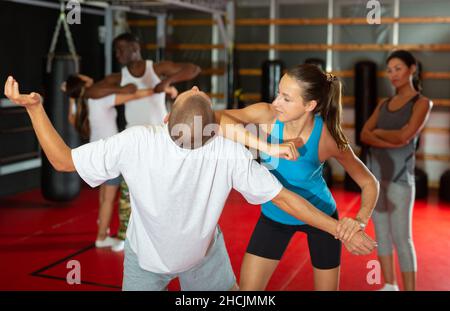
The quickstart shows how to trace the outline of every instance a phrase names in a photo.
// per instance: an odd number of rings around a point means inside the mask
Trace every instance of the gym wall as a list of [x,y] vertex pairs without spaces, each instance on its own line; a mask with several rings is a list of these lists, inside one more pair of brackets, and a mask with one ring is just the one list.
[[[427,171],[430,187],[436,187],[443,172],[449,168],[450,155],[450,80],[448,76],[443,78],[425,78],[422,82],[424,95],[436,102],[421,138],[421,142],[417,155],[417,165]],[[238,87],[243,88],[243,98],[247,104],[259,102],[261,93],[261,75],[260,71],[262,63],[269,58],[269,52],[265,50],[245,50],[237,48],[235,54],[236,65],[242,74],[238,77]],[[392,44],[394,23],[383,23],[379,25],[360,24],[356,25],[333,25],[333,44]],[[449,44],[450,23],[416,23],[399,24],[399,44]],[[278,26],[277,35],[279,44],[327,44],[327,24],[321,25],[306,25]],[[353,72],[355,63],[362,60],[371,60],[377,64],[378,72],[385,72],[385,61],[390,51],[386,50],[357,50],[353,51],[333,51],[333,71],[344,72]],[[279,0],[278,19],[328,18],[328,1],[301,1]],[[450,17],[450,2],[446,0],[421,1],[417,0],[400,0],[400,17]],[[169,26],[167,44],[199,43],[212,45],[211,25],[195,26],[186,26]],[[424,72],[450,72],[450,51],[419,50],[412,52],[422,64]],[[196,62],[206,71],[215,65],[221,68],[221,64],[211,64],[211,49],[183,49],[176,46],[172,49],[168,48],[165,58],[179,61],[186,60]],[[235,34],[235,43],[237,47],[241,44],[268,44],[269,32],[269,25],[244,25],[237,23]],[[270,15],[269,0],[243,0],[236,2],[236,21],[243,19],[268,19]],[[345,76],[340,78],[344,84],[344,127],[347,135],[351,141],[355,142],[353,101],[354,91],[354,78]],[[334,18],[366,18],[368,11],[365,0],[334,0]],[[303,63],[308,58],[320,58],[326,61],[326,51],[314,50],[304,51],[276,51],[276,58],[282,60],[287,68]],[[181,10],[169,14],[169,20],[211,19],[211,15]],[[378,100],[394,95],[388,80],[380,75],[378,79]],[[392,17],[394,13],[394,0],[382,1],[381,18]],[[342,169],[336,162],[331,161],[335,179],[342,180],[345,175]],[[206,90],[212,92],[207,83],[211,75],[203,74],[193,83],[199,83]],[[144,31],[155,34],[156,27],[149,24],[141,28],[134,23],[133,31]],[[219,109],[224,107],[223,94],[213,94]],[[131,23],[137,19],[142,21],[142,17],[129,18]],[[359,147],[353,144],[355,151],[359,152]],[[152,51],[152,46],[148,44],[148,50]],[[150,44],[156,42],[143,40]]]
[[[14,74],[21,83],[24,91],[40,90],[42,86],[43,60],[48,50],[58,14],[57,10],[0,1],[0,56],[3,61],[0,67],[0,80],[4,81],[9,74]],[[195,26],[173,26],[169,23],[167,30],[165,59],[179,62],[186,61],[197,63],[203,68],[203,73],[193,81],[176,85],[182,90],[197,85],[210,93],[217,108],[225,108],[224,96],[225,88],[223,72],[226,65],[223,61],[224,49],[217,49],[219,62],[212,63],[212,49],[181,49],[175,46],[183,43],[210,45],[223,42],[214,42],[211,25]],[[2,175],[1,168],[8,164],[21,162],[26,157],[37,158],[38,146],[23,108],[0,107],[0,178],[0,195],[17,192],[39,185],[38,168],[15,174]],[[428,173],[430,186],[436,187],[442,173],[449,168],[450,148],[450,79],[446,78],[423,79],[423,93],[428,97],[444,104],[435,105],[426,128],[422,135],[421,145],[418,151],[418,165]],[[77,50],[81,56],[82,72],[98,79],[103,76],[104,68],[103,44],[99,42],[98,27],[104,25],[103,17],[83,14],[81,25],[72,25],[71,29]],[[235,50],[235,67],[241,72],[237,77],[237,86],[243,90],[243,100],[248,104],[260,101],[261,85],[261,64],[270,57],[267,50]],[[393,23],[379,25],[333,25],[334,44],[392,43]],[[448,43],[449,23],[436,24],[399,24],[399,44],[409,43],[434,44]],[[278,44],[325,44],[327,37],[327,25],[299,26],[278,26]],[[327,0],[308,1],[280,0],[278,18],[327,18]],[[450,16],[450,2],[446,0],[400,0],[400,17]],[[389,51],[333,51],[333,71],[352,72],[356,61],[369,60],[376,62],[380,72],[384,71],[384,63]],[[129,14],[128,18],[132,32],[138,34],[142,41],[144,58],[155,59],[156,28],[154,18],[144,19],[153,23],[143,26],[136,26],[133,21],[142,21],[143,17]],[[413,51],[422,64],[424,72],[450,72],[450,56],[448,51]],[[235,32],[235,44],[268,44],[269,25],[238,25]],[[236,20],[269,18],[269,0],[238,0],[236,8]],[[351,76],[340,78],[344,83],[344,127],[350,140],[354,141],[354,112],[352,101],[354,94],[354,81]],[[335,0],[334,17],[366,17],[367,11],[364,0]],[[302,63],[309,57],[326,59],[326,50],[297,51],[277,51],[276,57],[284,62],[286,68]],[[168,20],[210,20],[212,15],[188,10],[175,10],[168,13]],[[382,99],[393,94],[387,78],[378,77],[378,98]],[[382,1],[382,17],[393,17],[393,0]],[[334,178],[343,180],[343,171],[337,163],[332,162]],[[18,150],[4,148],[12,141],[20,141],[22,145],[14,144]],[[58,50],[66,50],[63,36],[61,32]],[[14,122],[7,122],[8,113],[15,113]],[[218,90],[213,90],[213,76],[217,77]],[[11,30],[11,24],[17,25]],[[173,43],[176,48],[169,48]]]
[[[37,91],[42,91],[43,84],[44,60],[48,52],[59,12],[58,10],[2,1],[0,1],[0,61],[0,80],[3,85],[8,75],[13,75],[21,84],[21,88],[24,92]],[[0,98],[0,196],[15,193],[40,186],[39,167],[9,174],[5,168],[15,164],[20,167],[21,163],[35,159],[39,159],[39,148],[28,117],[24,109],[15,107],[10,107],[1,91]],[[98,79],[103,78],[104,66],[103,44],[99,42],[98,27],[103,25],[104,21],[102,16],[83,14],[81,24],[70,27],[77,51],[81,58],[81,72]],[[68,50],[65,41],[64,32],[61,30],[57,48],[60,53]]]

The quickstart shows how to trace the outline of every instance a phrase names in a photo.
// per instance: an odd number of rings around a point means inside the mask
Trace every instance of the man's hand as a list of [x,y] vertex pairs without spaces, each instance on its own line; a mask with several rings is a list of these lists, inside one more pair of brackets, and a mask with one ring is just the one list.
[[175,99],[178,95],[178,91],[174,86],[170,86],[168,87],[164,90],[166,94],[170,96],[171,99]]
[[30,108],[30,107],[42,104],[42,100],[41,96],[37,93],[33,92],[29,94],[20,94],[18,82],[11,76],[9,76],[5,84],[4,91],[5,96],[10,99],[13,103],[17,104],[26,108]]
[[157,93],[165,92],[170,86],[170,82],[166,80],[163,80],[154,87],[154,92]]
[[273,157],[281,158],[289,160],[296,160],[300,155],[296,147],[294,142],[286,142],[288,143],[278,144],[270,144],[268,145],[268,149],[266,153]]
[[130,84],[127,84],[121,88],[123,92],[123,94],[131,94],[135,93],[138,89],[136,85],[132,83],[128,83]]
[[344,217],[338,221],[336,238],[337,238],[343,241],[349,242],[357,232],[362,230],[360,222],[352,218]]
[[377,243],[373,240],[366,234],[362,231],[358,231],[353,237],[350,241],[342,241],[344,245],[350,253],[354,254],[355,255],[366,255],[371,253],[376,246],[377,248]]

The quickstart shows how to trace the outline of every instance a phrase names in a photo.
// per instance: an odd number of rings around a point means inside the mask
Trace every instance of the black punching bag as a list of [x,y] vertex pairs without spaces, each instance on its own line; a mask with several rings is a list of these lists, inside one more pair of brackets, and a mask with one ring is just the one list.
[[[426,172],[422,169],[416,166],[414,171],[415,177],[415,186],[416,190],[415,197],[417,199],[423,199],[427,197],[428,195],[428,176]],[[423,80],[422,79],[423,67],[421,62],[417,62],[417,71],[415,79],[413,81],[414,84],[419,83]],[[421,135],[419,134],[416,144],[416,151],[418,150],[420,145],[421,139]],[[421,91],[420,89],[417,91]]]
[[329,188],[332,187],[333,183],[332,169],[329,163],[326,161],[323,166],[322,173],[324,179],[326,183]]
[[423,199],[427,197],[428,195],[428,176],[426,172],[422,169],[418,167],[415,167],[414,174],[415,172],[415,189],[416,187],[415,199]]
[[[354,105],[355,119],[355,128],[354,126],[355,140],[356,144],[362,147],[360,158],[365,164],[366,160],[367,148],[360,140],[360,134],[364,125],[374,110],[377,104],[377,67],[375,63],[371,61],[361,61],[356,64],[354,70],[354,95],[355,101]],[[344,186],[346,190],[357,192],[360,191],[359,187],[348,174],[345,174]]]
[[377,104],[377,67],[375,63],[371,61],[362,61],[355,64],[354,81],[354,89],[355,103],[354,107],[355,111],[355,142],[361,146],[363,145],[360,140],[360,133],[365,123],[373,112]]
[[[76,147],[80,145],[80,139],[78,134],[68,120],[69,99],[60,89],[61,83],[66,80],[69,75],[76,72],[74,58],[69,55],[55,55],[52,60],[49,73],[45,73],[44,81],[45,85],[44,100],[44,108],[51,122],[57,131],[68,146],[72,148]],[[42,153],[41,186],[41,190],[44,198],[54,201],[68,201],[73,199],[79,195],[81,185],[80,179],[77,173],[64,173],[58,172],[52,167],[44,153]]]
[[240,109],[245,107],[245,103],[242,99],[242,89],[239,72],[239,65],[238,60],[235,49],[227,49],[228,56],[227,73],[227,109]]
[[282,61],[278,60],[266,60],[262,65],[262,74],[261,97],[261,101],[264,102],[271,103],[275,99],[278,89],[279,82],[283,74],[284,69],[284,65]]
[[444,201],[449,202],[450,202],[450,170],[448,170],[441,176],[440,180],[439,189],[439,198]]
[[318,58],[309,58],[304,61],[305,64],[312,64],[317,66],[323,71],[327,70],[326,69],[326,64],[325,60]]
[[240,109],[245,108],[246,104],[243,99],[243,91],[239,73],[239,64],[235,49],[230,49],[227,51],[228,55],[227,76],[227,81],[228,86],[227,93],[227,109]]

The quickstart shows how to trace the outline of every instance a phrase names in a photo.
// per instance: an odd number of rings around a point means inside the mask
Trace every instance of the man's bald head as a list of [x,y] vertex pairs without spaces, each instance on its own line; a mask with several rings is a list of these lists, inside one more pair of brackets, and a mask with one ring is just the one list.
[[168,126],[171,137],[179,146],[188,149],[194,149],[204,145],[214,136],[218,129],[215,123],[215,117],[209,97],[203,92],[199,91],[198,87],[193,87],[192,89],[179,95],[173,106],[169,116]]

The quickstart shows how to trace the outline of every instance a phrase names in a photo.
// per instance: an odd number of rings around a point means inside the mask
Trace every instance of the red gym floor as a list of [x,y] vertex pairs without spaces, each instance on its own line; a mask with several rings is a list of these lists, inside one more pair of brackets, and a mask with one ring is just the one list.
[[[104,249],[96,249],[93,244],[96,232],[97,202],[97,190],[85,187],[77,199],[69,203],[53,203],[45,201],[38,190],[0,199],[0,290],[120,290],[121,284],[123,255]],[[450,204],[439,202],[434,194],[427,200],[416,201],[414,213],[414,238],[418,259],[418,290],[450,290]],[[229,198],[220,221],[234,270],[238,278],[242,258],[251,233],[259,214],[259,207],[248,205],[238,193],[233,192]],[[304,234],[296,234],[268,286],[268,290],[313,290],[313,280],[306,240]],[[376,253],[361,257],[353,256],[343,249],[340,286],[341,290],[377,290],[381,285],[369,285],[366,279],[369,270],[367,265],[370,260],[376,259]],[[334,189],[333,193],[341,216],[355,214],[359,205],[359,195],[339,189]],[[78,260],[81,265],[81,285],[68,285],[65,278],[70,269],[65,266],[70,260]],[[173,282],[169,289],[179,289],[177,282]],[[117,215],[112,225],[113,233],[117,226]],[[373,236],[373,225],[369,224],[368,233]]]

